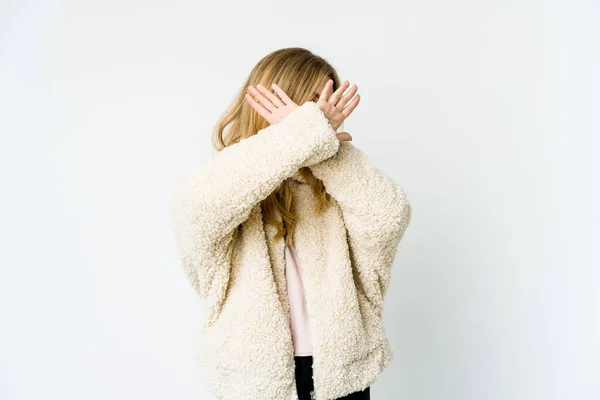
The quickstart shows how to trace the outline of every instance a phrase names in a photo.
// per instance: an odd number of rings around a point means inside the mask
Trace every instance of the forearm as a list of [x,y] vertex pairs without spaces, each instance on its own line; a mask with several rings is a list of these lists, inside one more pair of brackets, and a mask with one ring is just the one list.
[[408,198],[400,185],[373,164],[364,152],[356,147],[350,142],[341,142],[338,152],[332,157],[309,167],[317,178],[322,180],[328,193],[338,202],[343,213],[346,224],[351,234],[362,241],[366,245],[377,247],[405,230],[410,220],[411,208]]
[[254,135],[224,149],[216,154],[209,160],[200,164],[183,178],[179,185],[173,200],[173,209],[178,210],[186,209],[191,213],[176,218],[182,224],[194,222],[203,232],[203,236],[212,241],[224,236],[247,218],[252,207],[265,198],[279,186],[282,181],[296,172],[299,168],[325,159],[335,154],[339,146],[339,141],[327,120],[315,103],[309,102],[295,110],[279,123],[268,127]]

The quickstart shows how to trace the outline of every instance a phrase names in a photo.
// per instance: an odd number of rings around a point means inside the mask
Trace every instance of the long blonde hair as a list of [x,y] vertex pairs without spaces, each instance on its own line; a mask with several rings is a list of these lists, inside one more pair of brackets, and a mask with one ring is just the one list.
[[[301,105],[307,101],[316,100],[314,96],[316,89],[328,79],[332,79],[334,92],[341,85],[337,72],[326,60],[303,48],[291,47],[273,51],[261,59],[252,70],[231,104],[215,125],[212,136],[212,145],[218,151],[253,135],[266,127],[270,124],[252,108],[244,98],[248,86],[260,84],[266,88],[271,88],[271,83],[276,83],[296,104]],[[286,244],[293,248],[293,234],[297,219],[292,210],[292,194],[288,177],[261,203],[263,222],[273,224],[278,228],[274,238],[278,239],[285,236]],[[331,196],[326,191],[322,181],[316,178],[306,166],[298,171],[311,186],[317,200],[315,212],[320,212],[332,204]],[[277,217],[277,213],[281,215],[282,222]]]

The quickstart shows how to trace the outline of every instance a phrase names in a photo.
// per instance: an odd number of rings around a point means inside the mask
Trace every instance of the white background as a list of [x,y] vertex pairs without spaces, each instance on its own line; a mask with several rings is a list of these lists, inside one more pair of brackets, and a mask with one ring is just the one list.
[[413,219],[399,248],[384,312],[396,359],[372,387],[372,399],[443,400],[588,400],[600,398],[599,146],[600,120],[600,6],[595,1],[479,1],[321,2],[246,2],[217,4],[197,1],[1,1],[0,6],[0,108],[1,154],[0,399],[94,400],[210,399],[193,362],[202,306],[185,277],[177,256],[167,208],[174,185],[183,171],[211,153],[210,130],[256,62],[273,49],[292,46],[306,47],[329,60],[343,78],[357,84],[363,100],[345,126],[359,146],[386,172],[401,183],[413,205]]

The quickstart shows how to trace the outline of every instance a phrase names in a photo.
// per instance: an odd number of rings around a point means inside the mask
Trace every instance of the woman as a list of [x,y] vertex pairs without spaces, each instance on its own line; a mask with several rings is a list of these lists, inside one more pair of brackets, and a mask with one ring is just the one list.
[[383,303],[396,250],[411,217],[411,206],[401,187],[377,168],[362,151],[350,143],[352,137],[346,132],[335,133],[359,103],[356,84],[346,92],[349,82],[340,83],[337,73],[325,60],[302,48],[285,48],[268,54],[255,66],[235,101],[216,126],[212,142],[218,152],[189,171],[178,183],[171,206],[175,235],[184,270],[190,282],[203,301],[205,316],[201,329],[198,365],[212,393],[219,399],[286,400],[369,399],[369,387],[393,358],[383,323]]

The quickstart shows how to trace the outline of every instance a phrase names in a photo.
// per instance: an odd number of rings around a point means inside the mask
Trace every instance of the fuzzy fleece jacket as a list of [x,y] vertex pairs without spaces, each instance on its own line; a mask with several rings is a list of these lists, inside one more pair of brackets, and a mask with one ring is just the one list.
[[[264,223],[260,203],[286,179],[291,181],[294,210],[299,219],[293,236],[297,254],[306,269],[304,280],[307,308],[312,327],[314,400],[332,400],[363,389],[372,384],[392,359],[392,351],[383,323],[383,305],[397,248],[411,218],[411,206],[402,188],[373,164],[364,153],[348,141],[341,141],[316,103],[309,101],[297,108],[277,124],[271,125],[252,136],[225,148],[192,168],[178,181],[171,204],[171,212],[176,242],[185,274],[202,301],[204,312],[196,361],[206,384],[218,399],[245,400],[296,400],[294,352],[290,324],[290,313],[285,279],[284,240],[273,240],[276,229],[273,225]],[[305,166],[310,168],[314,176],[322,180],[328,193],[334,198],[334,206],[317,215],[314,210],[316,199],[311,188],[297,170]]]

